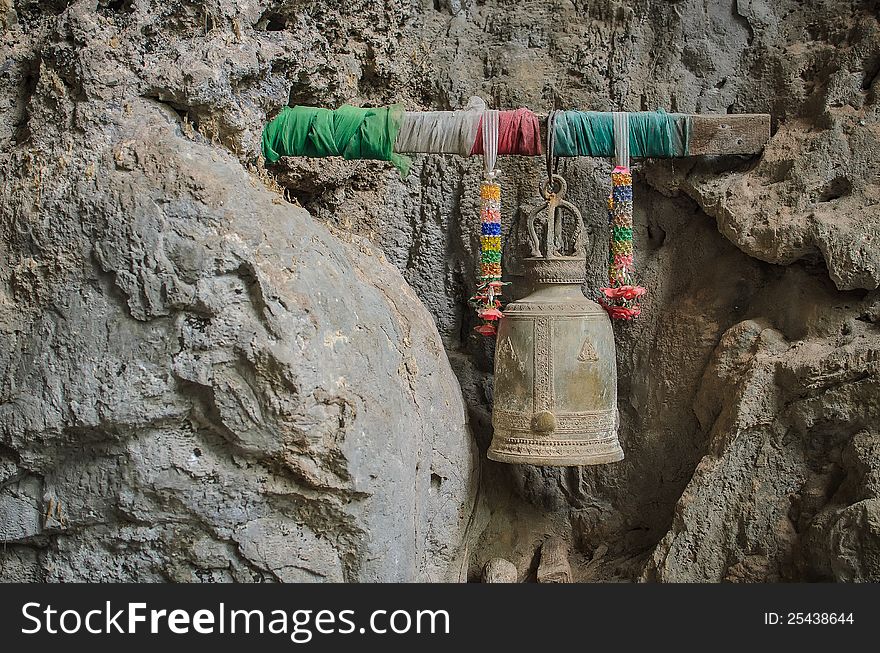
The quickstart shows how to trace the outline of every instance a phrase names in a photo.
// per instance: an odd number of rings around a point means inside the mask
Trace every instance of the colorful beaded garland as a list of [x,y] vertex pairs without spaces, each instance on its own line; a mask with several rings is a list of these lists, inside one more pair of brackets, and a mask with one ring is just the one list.
[[499,298],[502,294],[501,269],[501,227],[500,220],[501,186],[493,180],[484,180],[480,186],[481,209],[480,245],[481,249],[480,260],[480,276],[477,291],[470,301],[471,305],[475,307],[482,323],[473,329],[480,334],[489,336],[496,334],[495,322],[503,316],[500,310],[501,304]]
[[609,266],[609,286],[601,289],[602,294],[598,301],[614,319],[632,319],[640,314],[641,308],[637,300],[646,293],[646,289],[633,283],[634,266],[633,245],[633,209],[632,176],[628,167],[616,166],[612,173],[612,191],[608,199],[608,211],[610,231]]

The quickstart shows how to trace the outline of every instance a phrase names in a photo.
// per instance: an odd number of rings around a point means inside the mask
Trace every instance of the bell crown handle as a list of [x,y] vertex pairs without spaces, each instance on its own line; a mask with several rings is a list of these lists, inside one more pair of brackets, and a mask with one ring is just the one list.
[[[528,232],[532,257],[549,259],[573,255],[578,256],[583,248],[583,222],[581,213],[573,204],[564,199],[568,183],[559,175],[553,174],[539,191],[545,201],[531,212],[527,221]],[[566,248],[563,239],[563,219],[566,212],[574,218],[574,226],[573,242],[570,248]],[[536,223],[542,211],[546,214],[543,244],[538,235]]]

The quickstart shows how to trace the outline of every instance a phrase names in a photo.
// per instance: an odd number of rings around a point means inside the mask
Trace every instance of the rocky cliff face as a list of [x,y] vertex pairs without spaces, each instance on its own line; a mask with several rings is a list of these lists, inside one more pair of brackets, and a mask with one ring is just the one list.
[[[477,578],[484,560],[501,555],[516,563],[521,580],[534,577],[536,548],[551,534],[570,542],[575,579],[732,580],[880,579],[880,426],[880,244],[879,3],[781,0],[406,1],[367,2],[146,0],[53,2],[1,1],[0,126],[3,178],[0,208],[0,331],[4,340],[0,411],[0,576],[5,579],[386,580]],[[762,156],[639,163],[636,172],[635,245],[648,300],[638,322],[616,326],[624,463],[596,468],[549,469],[489,463],[492,346],[476,335],[465,301],[473,289],[480,161],[420,155],[405,182],[386,163],[288,160],[265,171],[257,158],[261,126],[288,102],[317,105],[402,103],[408,108],[461,108],[473,94],[497,106],[772,113],[774,136]],[[562,164],[573,197],[587,221],[590,293],[602,283],[609,163],[581,159]],[[536,202],[541,160],[503,160],[505,268],[520,293],[520,215]]]

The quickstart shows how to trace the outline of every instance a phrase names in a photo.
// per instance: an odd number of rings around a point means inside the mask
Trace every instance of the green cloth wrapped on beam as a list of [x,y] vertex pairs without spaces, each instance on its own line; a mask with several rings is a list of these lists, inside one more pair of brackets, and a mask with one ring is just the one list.
[[[654,112],[636,112],[628,114],[630,137],[630,154],[634,157],[665,157],[688,156],[692,126],[692,117],[685,114],[671,114],[661,110]],[[609,157],[614,156],[613,113],[607,112],[562,111],[555,117],[555,154],[559,156],[576,156]]]
[[335,110],[303,106],[285,107],[278,116],[265,126],[262,137],[263,155],[268,162],[274,163],[282,156],[295,156],[316,157],[341,156],[347,159],[370,159],[391,161],[404,177],[408,174],[411,160],[394,152],[393,147],[399,131],[404,113],[402,105],[396,104],[389,107],[371,108],[360,108],[349,105],[344,105]]

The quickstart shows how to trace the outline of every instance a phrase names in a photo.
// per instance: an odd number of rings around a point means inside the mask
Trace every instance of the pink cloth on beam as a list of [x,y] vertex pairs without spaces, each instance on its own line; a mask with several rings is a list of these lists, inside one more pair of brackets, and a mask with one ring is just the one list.
[[[531,110],[524,108],[499,112],[499,132],[498,155],[540,155],[542,151],[539,124],[537,116]],[[476,136],[475,141],[471,151],[471,155],[483,154],[482,137],[482,130],[483,120],[481,117]]]

